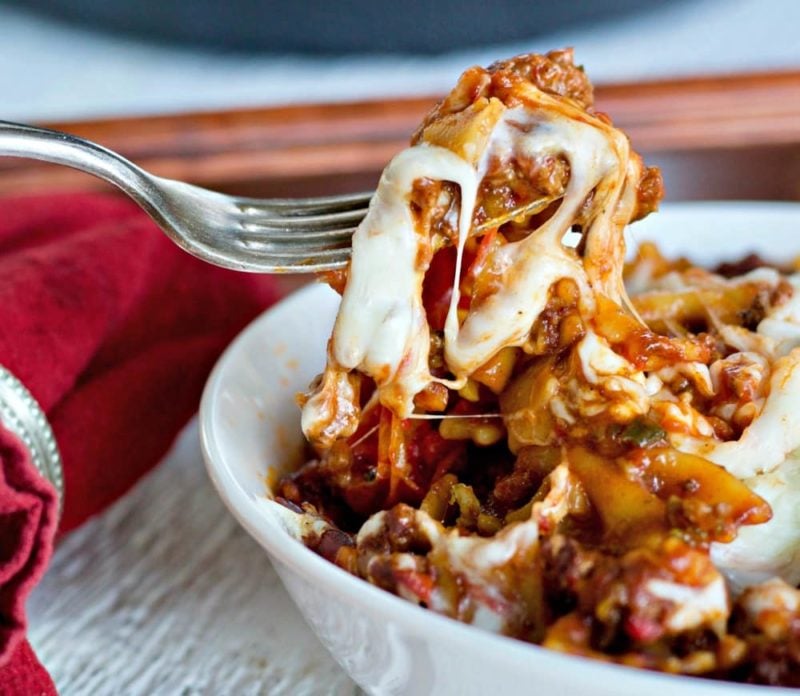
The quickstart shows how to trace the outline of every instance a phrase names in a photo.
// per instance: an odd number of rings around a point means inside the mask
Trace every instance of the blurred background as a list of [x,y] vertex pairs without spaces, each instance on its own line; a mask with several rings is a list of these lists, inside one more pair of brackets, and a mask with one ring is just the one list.
[[[166,175],[241,193],[295,195],[372,186],[383,164],[398,150],[434,99],[450,88],[465,67],[524,52],[571,46],[598,88],[598,106],[612,115],[650,159],[678,173],[667,179],[670,197],[800,198],[800,69],[800,3],[796,0],[509,0],[500,3],[483,0],[311,0],[292,2],[261,0],[0,0],[0,119],[48,123],[97,140]],[[40,165],[0,162],[0,193],[49,187],[97,186],[97,182]],[[721,77],[742,74],[762,77],[732,80]],[[315,110],[291,105],[316,104]]]
[[288,2],[265,0],[2,0],[0,6],[0,102],[3,118],[22,120],[60,120],[122,114],[138,114],[304,102],[321,102],[441,92],[451,86],[464,67],[525,51],[540,51],[571,45],[595,82],[615,82],[687,75],[800,67],[800,3],[795,0],[508,0],[499,3],[482,0],[405,0],[401,2],[370,0],[312,0]]

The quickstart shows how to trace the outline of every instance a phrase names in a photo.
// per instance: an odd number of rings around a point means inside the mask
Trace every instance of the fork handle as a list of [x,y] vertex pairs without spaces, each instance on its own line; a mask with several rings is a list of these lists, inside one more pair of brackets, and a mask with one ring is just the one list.
[[159,217],[155,204],[160,197],[147,173],[125,158],[97,144],[79,137],[58,131],[0,120],[0,156],[30,158],[67,166],[98,177],[116,186],[129,195],[150,214]]

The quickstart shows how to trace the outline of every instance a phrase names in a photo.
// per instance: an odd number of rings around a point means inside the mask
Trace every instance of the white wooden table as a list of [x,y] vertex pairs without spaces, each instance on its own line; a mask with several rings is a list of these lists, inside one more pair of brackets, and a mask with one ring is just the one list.
[[320,644],[293,605],[261,548],[242,530],[221,503],[206,474],[200,454],[197,426],[193,421],[162,464],[113,507],[66,538],[58,548],[47,574],[29,602],[30,639],[37,653],[50,672],[62,696],[145,695],[296,695],[329,694],[341,696],[360,693]]

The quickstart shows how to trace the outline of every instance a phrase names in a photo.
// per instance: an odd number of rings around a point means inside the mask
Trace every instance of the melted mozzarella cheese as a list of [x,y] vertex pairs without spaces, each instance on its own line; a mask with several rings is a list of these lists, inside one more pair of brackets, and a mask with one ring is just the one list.
[[[551,533],[568,512],[570,492],[576,483],[565,464],[559,464],[549,475],[550,490],[545,498],[533,505],[529,519],[509,524],[493,537],[465,536],[455,529],[447,530],[422,510],[414,510],[414,524],[420,537],[425,539],[431,548],[428,557],[445,563],[458,577],[473,611],[461,617],[469,623],[497,632],[502,631],[513,614],[515,590],[513,577],[497,572],[516,564],[523,568],[527,559],[538,551],[540,533]],[[369,546],[373,539],[386,533],[388,512],[382,511],[371,516],[362,526],[357,536],[358,547]],[[455,616],[463,610],[462,604],[453,604],[453,593],[434,590],[429,599],[431,609]],[[399,568],[412,559],[404,559],[402,554],[393,554],[394,567]],[[414,602],[419,598],[409,596]]]
[[580,280],[584,273],[578,261],[568,255],[561,245],[555,246],[549,238],[541,238],[535,233],[524,240],[503,246],[495,252],[487,263],[491,271],[508,279],[497,293],[490,296],[476,309],[469,313],[460,329],[455,311],[448,319],[445,329],[445,360],[455,375],[464,376],[473,372],[504,347],[522,345],[527,341],[533,324],[547,304],[549,287],[561,278],[570,277]]
[[784,355],[800,345],[800,274],[795,274],[788,279],[793,287],[794,291],[788,301],[776,307],[770,309],[767,315],[759,324],[757,328],[757,334],[772,340],[776,343],[774,350],[779,355]]
[[329,446],[336,438],[353,434],[357,429],[360,412],[357,406],[357,396],[347,371],[333,368],[324,370],[319,388],[309,397],[302,410],[301,417],[301,428],[307,436],[313,432],[315,441]]
[[[498,632],[503,630],[513,611],[515,589],[513,575],[506,575],[497,571],[513,566],[515,561],[520,567],[524,567],[526,558],[538,551],[540,534],[552,533],[557,525],[568,514],[570,492],[575,481],[565,464],[560,464],[549,475],[550,490],[545,498],[533,505],[529,519],[509,524],[493,537],[461,536],[457,530],[438,534],[432,539],[434,552],[447,558],[448,566],[461,575],[475,609],[469,623]],[[418,513],[419,520],[424,513]]]
[[[604,412],[610,413],[616,422],[628,422],[635,417],[646,413],[650,403],[647,380],[642,372],[637,370],[623,357],[614,352],[605,340],[589,329],[577,345],[576,353],[579,360],[585,383],[580,380],[572,380],[567,383],[565,391],[578,418],[595,417]],[[656,384],[651,384],[650,389],[656,388]],[[562,408],[560,404],[556,408]]]
[[620,164],[606,132],[596,126],[544,112],[532,112],[522,107],[506,110],[495,129],[488,151],[488,156],[506,160],[513,156],[535,160],[548,156],[564,155],[570,163],[570,179],[563,199],[555,214],[539,228],[520,241],[500,246],[491,253],[486,263],[487,271],[502,279],[497,291],[471,310],[460,327],[456,313],[457,291],[448,314],[445,330],[445,360],[455,375],[464,376],[474,371],[504,347],[524,345],[534,323],[545,307],[550,285],[567,276],[577,282],[583,298],[591,298],[587,274],[581,262],[562,243],[587,196],[611,172],[617,172]]
[[764,402],[763,409],[738,440],[723,442],[711,439],[705,440],[675,437],[674,441],[679,450],[702,456],[724,467],[737,478],[743,479],[774,470],[785,460],[788,454],[800,446],[800,348],[775,361],[769,385],[769,392]]
[[729,579],[734,589],[738,590],[774,577],[779,577],[792,585],[800,584],[800,459],[789,458],[773,471],[746,479],[745,483],[768,503],[772,510],[772,518],[764,524],[742,527],[734,541],[727,544],[713,544],[712,549],[712,560]]
[[645,381],[642,372],[637,372],[627,360],[613,351],[605,340],[597,336],[595,332],[589,330],[579,342],[577,348],[577,353],[580,360],[583,373],[589,383],[598,386],[605,377],[616,375],[635,376],[636,381],[643,386]]
[[800,591],[780,579],[774,578],[749,589],[743,598],[742,604],[751,619],[757,621],[760,614],[764,612],[777,612],[794,613],[800,611]]
[[[462,208],[458,232],[465,238],[469,228],[478,182],[474,168],[450,150],[424,144],[405,150],[395,157],[384,172],[367,214],[354,235],[352,260],[347,283],[333,333],[331,351],[333,365],[348,370],[358,369],[374,378],[383,397],[402,417],[413,413],[413,398],[431,379],[428,365],[429,345],[429,330],[422,301],[422,283],[426,267],[419,262],[421,242],[417,233],[408,198],[415,181],[422,178],[455,182],[461,189]],[[303,417],[304,432],[309,433],[315,420],[321,416],[312,397],[305,406]]]
[[706,585],[696,587],[659,579],[648,580],[646,590],[650,595],[673,604],[672,609],[668,611],[664,621],[665,626],[671,633],[679,633],[703,626],[715,627],[722,629],[729,613],[728,596],[724,578],[719,574]]

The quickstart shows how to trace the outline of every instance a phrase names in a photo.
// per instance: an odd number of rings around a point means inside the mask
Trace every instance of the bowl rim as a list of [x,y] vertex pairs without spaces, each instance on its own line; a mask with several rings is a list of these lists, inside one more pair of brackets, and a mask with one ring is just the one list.
[[[216,431],[218,396],[230,370],[243,350],[265,331],[277,313],[312,306],[322,294],[332,292],[326,285],[312,283],[286,297],[263,312],[238,335],[219,358],[208,379],[202,395],[199,413],[201,448],[209,476],[226,506],[248,533],[273,557],[312,584],[324,587],[326,592],[337,595],[354,604],[365,603],[375,612],[428,640],[446,641],[450,644],[470,643],[474,649],[483,647],[495,664],[499,661],[518,665],[519,661],[544,660],[546,669],[582,670],[598,679],[609,678],[630,688],[634,686],[690,689],[690,694],[800,694],[800,690],[784,687],[754,685],[646,670],[565,653],[487,631],[435,613],[378,588],[338,567],[315,553],[284,531],[274,534],[278,526],[267,517],[254,492],[245,490],[226,463],[226,454],[221,447]],[[761,201],[700,201],[665,204],[659,218],[686,212],[707,215],[718,212],[721,206],[728,215],[744,211],[760,216],[765,214],[796,215],[800,224],[800,203]]]

